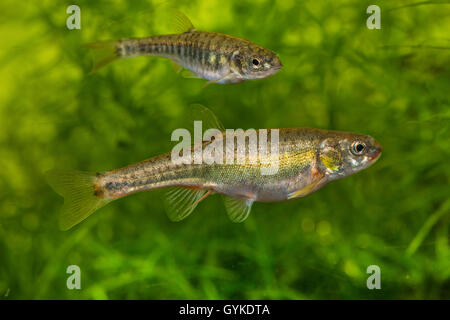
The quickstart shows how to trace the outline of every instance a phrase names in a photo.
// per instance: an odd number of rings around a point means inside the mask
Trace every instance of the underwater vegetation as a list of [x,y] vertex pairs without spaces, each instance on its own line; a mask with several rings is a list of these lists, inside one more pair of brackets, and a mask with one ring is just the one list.
[[[15,2],[9,0],[0,2],[2,45],[0,52],[0,298],[5,299],[285,299],[338,298],[347,299],[426,298],[450,298],[450,253],[449,249],[450,177],[450,98],[449,3],[432,1],[414,5],[407,1],[377,1],[381,9],[381,30],[368,30],[366,8],[373,2],[363,1],[177,1],[175,6],[189,17],[197,29],[245,38],[274,51],[284,65],[277,73],[264,79],[231,85],[213,84],[203,88],[205,80],[187,78],[175,73],[167,59],[144,57],[118,60],[92,73],[92,57],[84,45],[93,41],[166,34],[170,33],[154,14],[158,1],[76,1],[81,10],[81,29],[67,30],[67,5],[55,1]],[[176,224],[164,214],[163,191],[142,192],[109,204],[81,224],[64,233],[58,229],[58,217],[63,201],[47,184],[43,173],[52,169],[107,171],[167,152],[173,147],[170,137],[174,129],[186,126],[186,113],[193,102],[208,106],[228,128],[288,128],[305,127],[354,132],[374,136],[383,147],[383,156],[367,170],[332,183],[305,198],[279,203],[257,203],[245,223],[230,223],[220,197],[211,197],[199,204],[192,216]],[[81,290],[68,290],[66,269],[73,264],[81,269]],[[381,290],[367,289],[367,266],[378,265],[381,271]]]

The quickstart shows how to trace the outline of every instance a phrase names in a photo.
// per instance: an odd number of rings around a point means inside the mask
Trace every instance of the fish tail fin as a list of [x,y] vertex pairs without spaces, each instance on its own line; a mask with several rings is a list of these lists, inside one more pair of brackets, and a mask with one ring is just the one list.
[[107,204],[110,200],[102,198],[101,193],[95,191],[95,187],[96,173],[76,171],[69,171],[51,170],[46,173],[46,178],[51,187],[59,194],[64,197],[64,205],[59,220],[59,226],[61,230],[68,230],[85,219],[98,209]]
[[92,55],[93,61],[93,66],[90,72],[91,73],[96,71],[102,67],[114,61],[120,57],[118,53],[117,47],[118,41],[105,41],[103,42],[96,42],[85,44],[85,45],[90,51]]

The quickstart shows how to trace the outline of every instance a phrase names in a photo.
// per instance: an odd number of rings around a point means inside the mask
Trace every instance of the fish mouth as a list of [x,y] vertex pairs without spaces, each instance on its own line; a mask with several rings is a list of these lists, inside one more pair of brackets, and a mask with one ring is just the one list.
[[379,157],[380,157],[382,152],[381,151],[376,154],[370,157],[370,160],[373,162],[377,161]]
[[370,155],[369,156],[370,161],[373,162],[377,161],[380,156],[381,156],[382,150],[382,146],[377,142],[376,142],[373,147],[373,149]]
[[282,67],[280,64],[280,66],[276,65],[278,66],[272,66],[270,70],[269,71],[269,75],[273,75],[278,72],[279,72]]
[[280,60],[276,65],[273,66],[273,69],[277,70],[277,71],[281,69],[283,66]]
[[274,61],[272,61],[271,65],[271,69],[276,72],[280,70],[283,66],[282,62],[280,62],[282,61],[278,59]]

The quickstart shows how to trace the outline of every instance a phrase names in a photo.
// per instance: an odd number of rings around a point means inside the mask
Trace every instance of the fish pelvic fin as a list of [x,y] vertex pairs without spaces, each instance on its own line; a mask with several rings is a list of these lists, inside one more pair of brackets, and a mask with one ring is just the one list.
[[90,50],[92,57],[93,61],[93,65],[90,74],[105,66],[111,63],[120,57],[118,53],[117,47],[118,41],[105,41],[103,42],[96,42],[85,44],[85,46]]
[[227,196],[224,195],[223,198],[225,206],[228,216],[232,222],[239,223],[245,221],[248,217],[250,213],[252,205],[255,200],[249,199],[245,199]]
[[96,193],[94,184],[96,177],[96,173],[76,171],[69,171],[51,170],[46,173],[46,179],[51,187],[59,194],[64,197],[64,204],[59,219],[59,226],[61,230],[68,230],[85,219],[97,210],[111,201],[112,200],[105,199]]
[[166,211],[168,216],[170,220],[177,222],[182,220],[188,217],[194,210],[200,202],[212,193],[210,190],[201,189],[197,188],[179,187],[171,187],[167,190],[164,201]]

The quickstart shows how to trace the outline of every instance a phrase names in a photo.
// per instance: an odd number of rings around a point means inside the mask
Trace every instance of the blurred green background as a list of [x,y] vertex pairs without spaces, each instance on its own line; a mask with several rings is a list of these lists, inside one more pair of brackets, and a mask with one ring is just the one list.
[[[156,1],[6,1],[0,4],[0,299],[264,299],[324,299],[450,298],[449,214],[450,210],[450,102],[450,3],[437,1],[410,6],[413,1],[376,1],[381,8],[381,30],[368,30],[366,9],[373,1],[212,0],[172,2],[201,30],[221,32],[246,38],[277,52],[285,67],[273,77],[229,86],[212,85],[202,89],[203,80],[179,77],[166,59],[146,57],[120,60],[90,75],[91,58],[82,45],[87,42],[161,33],[164,28],[154,15]],[[358,174],[332,183],[306,198],[283,203],[256,203],[248,220],[242,224],[230,223],[218,195],[203,201],[191,217],[177,224],[165,217],[160,191],[139,193],[112,203],[66,233],[58,230],[57,217],[63,201],[44,181],[43,172],[52,168],[100,171],[121,167],[171,150],[170,133],[184,122],[181,115],[194,102],[211,108],[228,128],[311,127],[350,131],[373,135],[385,148],[377,164]],[[81,30],[66,29],[66,8],[73,3],[81,6]],[[81,290],[66,289],[66,267],[73,264],[81,266]],[[378,265],[381,269],[381,290],[367,290],[367,266]]]

